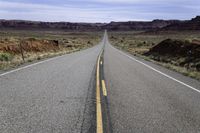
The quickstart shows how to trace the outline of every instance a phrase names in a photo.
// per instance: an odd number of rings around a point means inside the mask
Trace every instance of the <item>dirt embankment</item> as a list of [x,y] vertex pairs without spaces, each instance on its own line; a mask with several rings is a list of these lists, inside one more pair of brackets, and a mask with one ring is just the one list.
[[151,48],[145,55],[149,56],[153,59],[157,61],[168,63],[170,63],[177,66],[181,66],[186,68],[195,70],[200,71],[200,42],[199,40],[187,41],[177,40],[167,39],[165,40]]
[[21,41],[19,40],[11,40],[5,39],[0,41],[0,51],[5,52],[11,53],[14,54],[19,54],[20,52],[20,43],[21,45],[21,49],[22,47],[23,51],[28,52],[43,52],[51,50],[54,51],[59,50],[60,46],[58,41],[56,40],[41,40],[33,38],[27,38],[29,39],[25,39]]

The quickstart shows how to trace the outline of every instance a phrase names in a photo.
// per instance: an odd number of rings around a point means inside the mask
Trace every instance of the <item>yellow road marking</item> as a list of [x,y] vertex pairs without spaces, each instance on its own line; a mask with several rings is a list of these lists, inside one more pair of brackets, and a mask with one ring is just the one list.
[[100,93],[100,87],[99,72],[99,65],[100,59],[102,52],[101,52],[98,58],[97,64],[96,79],[96,124],[97,124],[96,128],[96,132],[99,133],[103,133],[103,129],[102,116],[101,102]]
[[102,80],[102,84],[103,94],[105,96],[107,96],[107,92],[105,82],[106,81]]

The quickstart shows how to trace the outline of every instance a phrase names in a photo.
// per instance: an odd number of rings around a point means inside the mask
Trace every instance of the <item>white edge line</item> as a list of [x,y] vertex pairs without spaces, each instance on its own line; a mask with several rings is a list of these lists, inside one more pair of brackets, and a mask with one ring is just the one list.
[[35,63],[22,67],[9,71],[4,73],[0,74],[0,77],[4,76],[8,74],[22,70],[33,66],[38,65],[43,63],[48,62],[50,61],[61,57],[65,55],[60,55],[62,56],[53,57],[49,59],[46,59],[46,60]]
[[197,89],[187,84],[172,77],[154,68],[138,60],[133,57],[132,57],[117,49],[112,46],[110,46],[114,49],[115,49],[122,54],[135,61],[143,65],[156,72],[164,76],[177,82],[191,89],[200,93],[200,90]]
[[[18,68],[7,72],[5,72],[1,74],[0,73],[0,77],[4,76],[8,74],[22,70],[30,67],[38,65],[43,63],[48,62],[55,59],[60,58],[68,54],[63,54],[65,55],[58,55],[58,56],[47,59],[46,59],[43,61],[38,62],[28,65],[27,65],[23,67]],[[74,53],[76,52],[71,52]],[[91,48],[93,48],[92,46]]]

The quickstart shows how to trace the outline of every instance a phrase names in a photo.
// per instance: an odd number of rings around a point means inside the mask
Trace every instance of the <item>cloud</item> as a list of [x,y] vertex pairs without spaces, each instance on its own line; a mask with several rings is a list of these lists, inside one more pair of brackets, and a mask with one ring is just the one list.
[[[114,15],[113,14],[113,10],[117,10],[115,8],[102,10],[102,9],[97,7],[91,8],[70,5],[56,6],[41,4],[24,3],[14,2],[6,2],[0,1],[0,17],[6,19],[28,19],[33,20],[52,21],[74,21],[93,22],[100,22],[105,21],[112,20],[111,16],[116,16]],[[122,9],[120,13],[126,13]]]
[[[56,4],[52,4],[52,2],[57,2],[54,0],[45,0],[40,3],[34,3],[29,0],[26,0],[26,2],[16,0],[11,1],[0,1],[0,18],[5,19],[24,19],[28,20],[51,21],[59,21],[82,22],[103,22],[118,21],[141,20],[164,19],[189,19],[199,13],[198,7],[200,9],[199,5],[194,6],[192,2],[188,4],[183,3],[186,0],[182,0],[183,5],[175,4],[170,4],[171,0],[168,0],[168,4],[154,4],[153,1],[159,1],[157,0],[142,0],[76,0],[60,1]],[[119,3],[123,1],[125,3],[132,3],[125,5]],[[166,0],[158,0],[161,2],[166,2]],[[175,2],[181,2],[178,0],[173,0]],[[112,5],[113,1],[116,5]],[[104,4],[98,4],[104,2]],[[105,4],[106,2],[111,4]]]
[[[153,4],[151,5],[156,4],[166,4],[181,3],[179,4],[187,2],[188,4],[188,1],[189,0],[74,0],[72,1],[83,2],[90,2],[90,3],[94,2],[101,3],[116,4]],[[192,2],[191,2],[192,0],[189,2],[190,3],[194,3]]]

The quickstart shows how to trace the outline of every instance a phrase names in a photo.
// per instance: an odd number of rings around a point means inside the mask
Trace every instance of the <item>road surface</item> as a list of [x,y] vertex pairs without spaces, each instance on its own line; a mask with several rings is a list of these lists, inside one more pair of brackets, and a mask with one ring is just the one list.
[[26,67],[10,73],[1,74],[0,79],[0,132],[3,133],[64,133],[91,132],[95,131],[95,105],[93,105],[95,96],[94,83],[95,85],[95,71],[97,56],[102,48],[102,44],[99,44],[98,46],[82,51],[54,58],[36,65]]
[[112,128],[112,132],[117,133],[158,133],[162,132],[171,133],[195,133],[200,132],[200,92],[198,91],[200,88],[200,82],[184,76],[180,74],[176,73],[154,64],[121,52],[111,46],[106,38],[106,43],[104,55],[104,75],[107,85],[108,96],[107,97],[110,119]]
[[[107,38],[107,32],[99,45],[89,49],[74,53],[54,58],[24,67],[8,72],[0,74],[0,132],[5,133],[70,133],[87,132],[92,133],[96,132],[100,133],[102,132],[125,133],[142,132],[151,133],[164,132],[175,133],[179,132],[192,133],[200,132],[200,82],[141,59],[127,54],[118,50],[111,46]],[[102,56],[100,53],[103,48]]]

